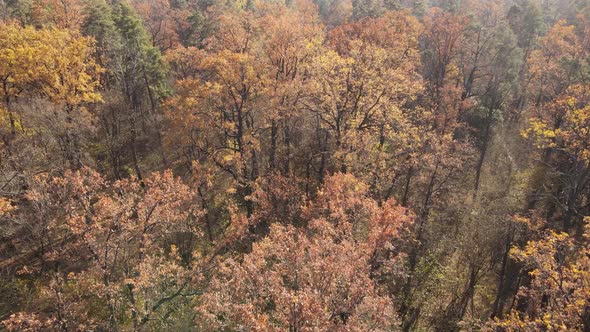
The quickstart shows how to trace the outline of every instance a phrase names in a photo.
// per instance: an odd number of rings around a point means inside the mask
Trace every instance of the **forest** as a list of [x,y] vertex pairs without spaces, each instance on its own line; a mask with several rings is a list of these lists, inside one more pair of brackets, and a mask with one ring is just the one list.
[[407,331],[590,331],[590,0],[0,0],[0,331],[46,332],[191,331]]

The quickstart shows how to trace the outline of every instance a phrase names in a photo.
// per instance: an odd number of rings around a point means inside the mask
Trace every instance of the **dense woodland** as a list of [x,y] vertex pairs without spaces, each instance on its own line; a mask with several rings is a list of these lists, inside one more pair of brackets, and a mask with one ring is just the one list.
[[0,330],[24,331],[590,331],[590,0],[0,0]]

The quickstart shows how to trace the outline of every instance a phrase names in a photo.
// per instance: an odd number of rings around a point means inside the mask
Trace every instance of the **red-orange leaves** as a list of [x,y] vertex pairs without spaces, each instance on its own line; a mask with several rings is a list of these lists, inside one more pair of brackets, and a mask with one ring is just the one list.
[[334,226],[324,221],[318,220],[311,223],[309,231],[297,229],[291,226],[272,225],[269,237],[254,245],[252,253],[246,256],[242,262],[228,260],[220,274],[211,285],[213,291],[205,296],[204,305],[200,308],[206,320],[206,325],[232,329],[241,328],[257,331],[282,331],[290,329],[303,330],[365,331],[372,326],[384,331],[392,329],[397,324],[392,302],[387,296],[379,296],[370,277],[369,258],[364,251],[359,250],[350,232],[336,242],[332,235]]
[[198,310],[203,319],[200,323],[205,327],[262,331],[308,330],[355,331],[391,331],[399,327],[392,298],[382,293],[372,277],[377,273],[390,273],[397,259],[391,256],[377,259],[377,253],[392,247],[400,229],[408,225],[412,219],[404,209],[394,206],[393,202],[387,202],[382,209],[367,194],[367,186],[350,175],[338,174],[327,179],[325,185],[306,213],[307,226],[300,228],[289,225],[272,224],[267,237],[253,245],[252,252],[240,259],[228,259],[214,278]]
[[[191,244],[182,239],[202,237],[201,211],[195,208],[193,192],[169,171],[153,174],[143,181],[133,178],[110,183],[92,169],[84,168],[79,171],[66,173],[64,177],[51,179],[47,177],[38,178],[27,197],[31,206],[39,217],[39,223],[30,225],[39,236],[39,250],[43,255],[42,269],[51,267],[51,282],[40,290],[41,298],[27,314],[16,314],[5,325],[14,330],[41,324],[42,329],[81,330],[92,328],[115,330],[130,323],[137,331],[157,317],[176,311],[176,302],[185,300],[199,280],[201,263]],[[46,309],[47,313],[38,316],[29,313]]]

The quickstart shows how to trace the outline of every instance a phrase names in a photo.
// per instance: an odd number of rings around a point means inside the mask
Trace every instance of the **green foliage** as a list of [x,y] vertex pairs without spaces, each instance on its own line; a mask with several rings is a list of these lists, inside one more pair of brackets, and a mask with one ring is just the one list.
[[529,48],[534,44],[536,37],[542,34],[545,29],[543,18],[541,11],[537,4],[530,0],[520,0],[511,6],[507,14],[507,19],[511,28],[517,37],[519,47],[525,49]]

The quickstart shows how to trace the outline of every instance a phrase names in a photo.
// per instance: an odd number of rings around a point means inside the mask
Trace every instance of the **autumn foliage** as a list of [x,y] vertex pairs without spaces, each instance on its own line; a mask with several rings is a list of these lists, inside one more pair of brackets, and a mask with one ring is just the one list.
[[585,1],[496,0],[239,0],[0,0],[0,330],[15,331],[452,331],[590,331],[590,230],[590,5]]

